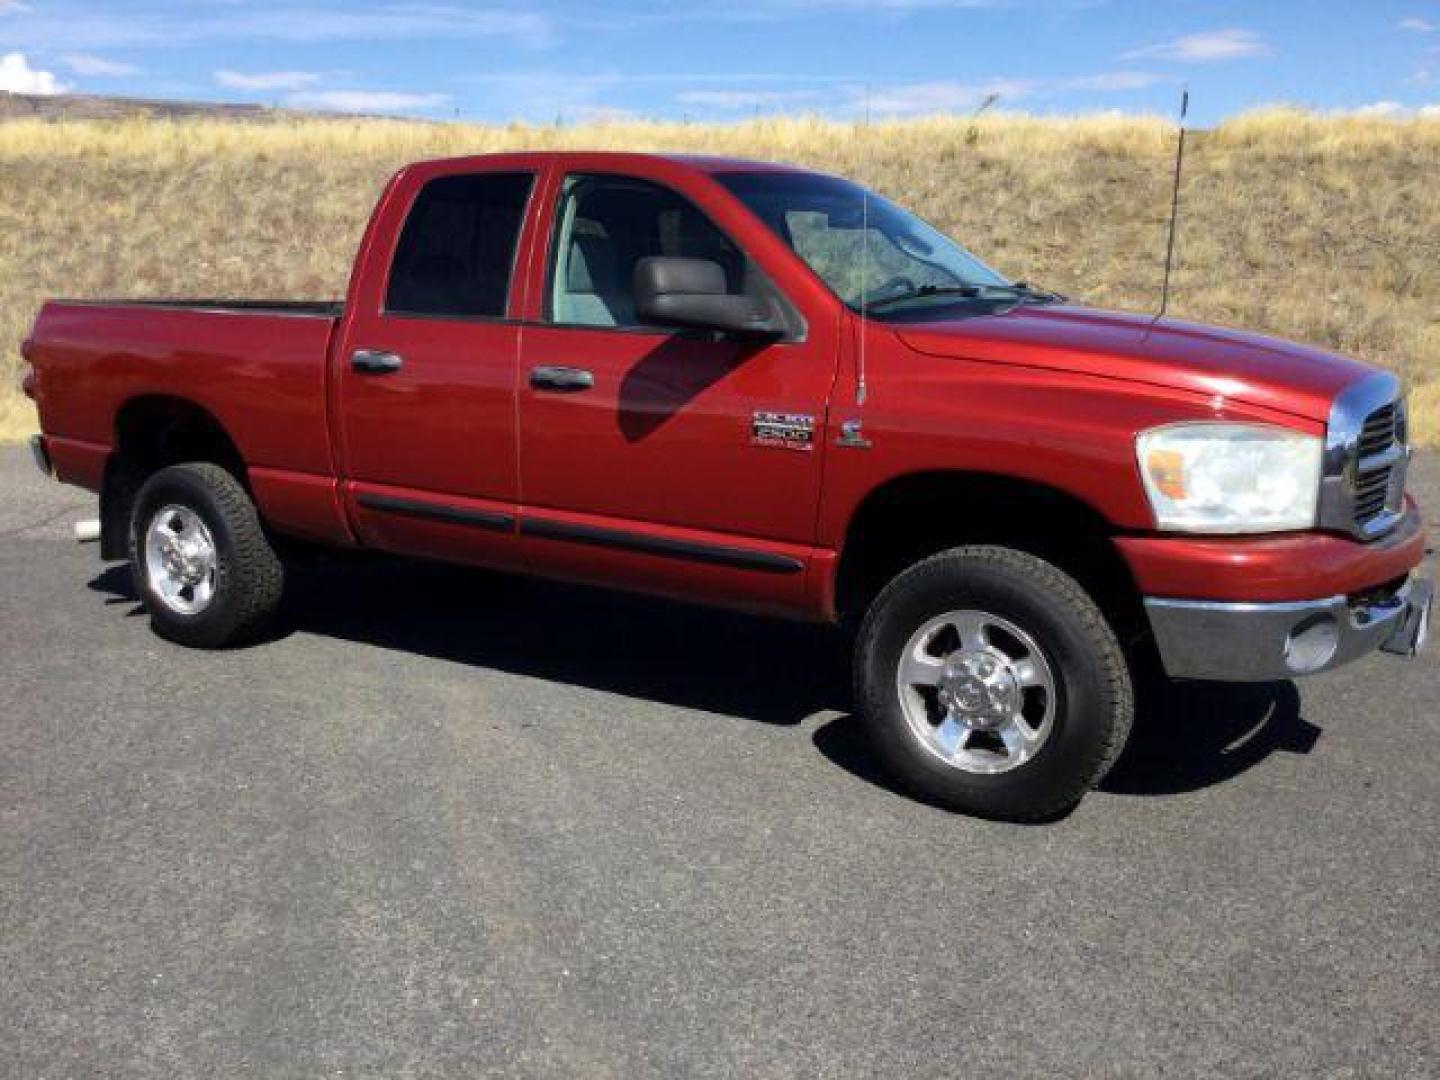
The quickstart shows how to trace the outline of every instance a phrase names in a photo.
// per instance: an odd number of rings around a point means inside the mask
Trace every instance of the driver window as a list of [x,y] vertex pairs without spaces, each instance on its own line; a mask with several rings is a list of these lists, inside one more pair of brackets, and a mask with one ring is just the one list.
[[675,256],[708,259],[722,266],[730,293],[743,294],[754,271],[741,251],[691,204],[676,193],[652,183],[631,178],[604,176],[574,176],[567,178],[560,201],[548,293],[547,320],[560,324],[605,327],[632,327],[641,325],[634,312],[633,277],[636,264],[646,256]]

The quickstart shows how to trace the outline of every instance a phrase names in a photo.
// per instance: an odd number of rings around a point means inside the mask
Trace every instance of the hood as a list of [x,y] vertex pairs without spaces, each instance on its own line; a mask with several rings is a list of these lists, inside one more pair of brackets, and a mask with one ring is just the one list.
[[891,325],[902,341],[914,350],[932,355],[1042,367],[1159,385],[1240,401],[1320,421],[1328,419],[1331,402],[1342,389],[1374,370],[1362,362],[1318,349],[1242,331],[1068,305],[1019,305],[1005,313]]

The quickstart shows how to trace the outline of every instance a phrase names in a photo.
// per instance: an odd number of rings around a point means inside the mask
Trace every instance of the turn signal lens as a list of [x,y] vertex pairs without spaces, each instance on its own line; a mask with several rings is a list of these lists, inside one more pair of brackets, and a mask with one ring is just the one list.
[[1146,463],[1148,474],[1154,487],[1168,498],[1177,501],[1183,501],[1186,497],[1183,455],[1177,451],[1155,448],[1151,448],[1147,454]]

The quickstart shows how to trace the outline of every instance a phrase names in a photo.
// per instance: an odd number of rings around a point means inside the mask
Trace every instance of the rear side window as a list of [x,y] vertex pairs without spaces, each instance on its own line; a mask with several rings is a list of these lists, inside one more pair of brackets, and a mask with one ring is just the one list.
[[532,174],[491,174],[445,176],[428,182],[416,200],[405,223],[395,255],[385,306],[389,313],[466,317],[504,317],[506,310],[520,226],[533,181]]

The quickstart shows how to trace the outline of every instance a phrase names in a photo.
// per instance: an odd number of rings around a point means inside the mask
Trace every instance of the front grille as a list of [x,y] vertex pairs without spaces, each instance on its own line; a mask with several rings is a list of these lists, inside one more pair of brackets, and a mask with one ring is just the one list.
[[1374,411],[1364,422],[1358,441],[1358,452],[1360,460],[1388,449],[1396,439],[1396,422],[1399,412],[1398,403],[1390,403]]
[[[1354,522],[1357,529],[1363,532],[1369,524],[1388,511],[1398,509],[1392,503],[1392,496],[1403,489],[1405,422],[1403,403],[1396,401],[1379,407],[1369,414],[1364,421],[1357,439],[1353,494]],[[1397,469],[1403,474],[1396,478]]]

